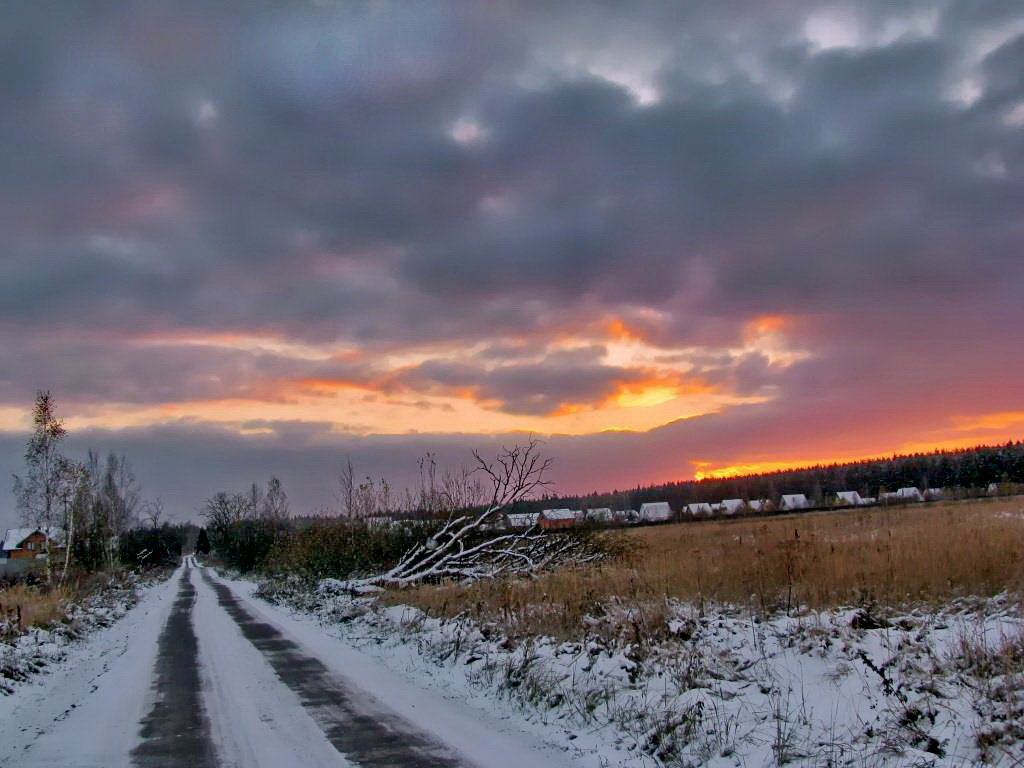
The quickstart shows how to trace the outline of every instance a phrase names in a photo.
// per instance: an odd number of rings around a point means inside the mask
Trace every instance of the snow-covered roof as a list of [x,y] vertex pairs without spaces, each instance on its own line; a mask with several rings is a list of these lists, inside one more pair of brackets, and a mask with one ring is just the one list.
[[799,493],[801,494],[782,494],[782,507],[787,508],[796,508],[808,506],[809,502],[805,494]]
[[21,544],[33,534],[37,532],[47,534],[49,539],[53,542],[59,544],[63,541],[63,532],[58,527],[50,527],[46,529],[38,527],[21,527],[15,528],[7,529],[4,536],[2,546],[2,551],[7,551],[19,549]]
[[509,513],[507,517],[509,525],[516,527],[528,527],[536,524],[539,514],[540,513]]
[[730,513],[733,513],[741,509],[744,505],[743,499],[734,498],[723,500],[719,503],[719,507]]
[[32,534],[38,530],[37,528],[14,528],[7,529],[3,540],[2,549],[4,551],[18,549],[20,544]]
[[841,491],[836,494],[839,499],[847,503],[856,505],[862,503],[863,500],[858,491]]
[[577,520],[582,514],[582,512],[565,508],[566,509],[547,509],[542,512],[543,517],[548,520]]
[[647,520],[668,520],[671,516],[672,512],[668,502],[651,502],[642,504],[640,510],[640,518]]
[[752,511],[761,511],[766,508],[768,503],[766,499],[752,499],[747,502],[747,504]]
[[613,519],[613,511],[609,508],[591,508],[586,510],[586,515],[588,519],[603,521],[607,521]]
[[709,502],[697,502],[695,503],[691,503],[686,505],[687,510],[694,515],[703,513],[704,514],[709,514],[713,511]]

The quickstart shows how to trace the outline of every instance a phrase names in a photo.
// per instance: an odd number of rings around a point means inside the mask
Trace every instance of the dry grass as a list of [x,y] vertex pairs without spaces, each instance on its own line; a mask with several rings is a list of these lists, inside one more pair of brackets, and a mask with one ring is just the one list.
[[60,586],[50,588],[17,584],[0,591],[0,623],[7,619],[5,628],[8,633],[19,631],[15,618],[20,607],[21,630],[34,626],[49,626],[64,618],[66,605],[73,599],[75,593],[72,588]]
[[390,596],[391,601],[416,605],[435,615],[466,614],[484,622],[497,621],[515,635],[543,633],[566,637],[577,635],[584,621],[621,606],[632,612],[638,638],[646,627],[657,626],[667,598],[734,603],[762,612],[847,605],[895,606],[918,602],[933,602],[966,595],[983,596],[1021,587],[1024,567],[1024,497],[915,506],[688,523],[622,531],[632,555],[607,565],[561,571],[530,581],[502,581],[423,587]]

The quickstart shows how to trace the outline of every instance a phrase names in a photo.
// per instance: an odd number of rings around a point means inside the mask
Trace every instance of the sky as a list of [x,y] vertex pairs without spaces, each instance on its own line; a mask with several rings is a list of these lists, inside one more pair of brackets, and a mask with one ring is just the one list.
[[[70,434],[67,451],[80,456],[88,447],[126,451],[145,490],[184,520],[212,493],[277,474],[300,512],[332,505],[337,466],[350,455],[358,472],[411,483],[417,456],[431,450],[450,465],[532,434],[545,438],[557,491],[575,492],[1020,438],[1024,432],[1024,14],[1020,2],[971,0],[829,3],[794,0],[714,0],[687,2],[319,2],[232,0],[63,3],[52,0],[10,0],[0,13],[0,474],[19,473],[34,392],[51,389]],[[14,497],[0,486],[0,522],[13,519]]]

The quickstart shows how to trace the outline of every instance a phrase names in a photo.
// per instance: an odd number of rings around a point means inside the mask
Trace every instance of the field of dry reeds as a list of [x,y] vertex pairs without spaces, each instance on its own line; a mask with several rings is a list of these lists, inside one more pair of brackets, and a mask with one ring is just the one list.
[[499,622],[514,635],[542,634],[566,637],[577,635],[583,623],[617,606],[636,606],[638,620],[658,624],[656,612],[672,598],[700,605],[707,602],[736,604],[761,613],[853,605],[887,607],[942,602],[961,596],[987,596],[1024,587],[1024,496],[896,507],[809,513],[770,517],[703,521],[623,530],[608,535],[622,537],[626,555],[610,563],[550,573],[534,580],[480,582],[470,585],[427,586],[391,595],[390,601],[412,604],[438,616],[464,615],[485,622]]

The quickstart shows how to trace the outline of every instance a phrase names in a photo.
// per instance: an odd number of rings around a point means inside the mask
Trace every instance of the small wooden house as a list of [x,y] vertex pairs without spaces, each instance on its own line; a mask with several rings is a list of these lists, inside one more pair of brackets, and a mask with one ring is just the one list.
[[53,555],[60,547],[59,538],[56,531],[52,531],[48,541],[47,535],[42,528],[13,528],[6,531],[2,545],[2,557],[8,559],[28,559],[45,557],[48,551]]
[[574,527],[582,513],[569,509],[549,509],[541,511],[538,523],[542,529],[550,530],[565,529]]

